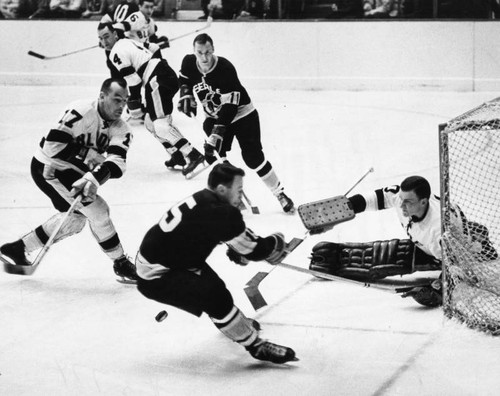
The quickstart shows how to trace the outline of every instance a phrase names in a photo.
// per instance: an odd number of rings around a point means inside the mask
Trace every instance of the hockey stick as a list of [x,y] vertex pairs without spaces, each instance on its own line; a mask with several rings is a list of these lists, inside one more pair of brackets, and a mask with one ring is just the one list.
[[275,267],[279,267],[313,276],[327,280],[338,281],[356,285],[366,288],[370,288],[394,294],[406,292],[415,287],[426,286],[430,285],[432,281],[435,281],[435,278],[429,278],[418,280],[418,282],[413,282],[373,283],[354,280],[296,266],[281,262],[277,264],[270,272],[258,272],[247,284],[247,288],[244,289],[247,296],[252,306],[256,311],[261,308],[267,305],[267,303],[258,289],[259,285],[262,281]]
[[[256,311],[262,307],[267,305],[267,303],[260,292],[258,288],[260,284],[276,267],[276,265],[274,265],[269,272],[259,272],[251,278],[244,289],[244,291],[253,307]],[[287,255],[294,251],[309,235],[309,231],[307,231],[303,238],[299,238],[295,237],[286,245],[285,250],[287,253]]]
[[211,24],[212,24],[213,18],[212,16],[208,16],[206,25],[200,28],[193,31],[191,31],[175,37],[171,39],[169,39],[169,42],[177,40],[185,37],[199,32],[206,29],[210,28]]
[[[85,48],[53,56],[49,56],[41,54],[31,50],[28,51],[28,55],[29,55],[42,60],[50,60],[57,59],[71,55],[87,51],[99,47],[99,44],[89,47]],[[197,33],[210,27],[213,19],[210,15],[207,19],[206,25],[201,28],[183,34],[169,39],[169,43],[170,42],[180,39],[193,34]],[[166,48],[164,45],[160,45],[161,50],[162,49]]]
[[49,56],[43,55],[33,51],[28,51],[28,55],[38,58],[42,60],[51,60],[60,58],[74,54],[79,53],[93,49],[99,47],[99,45],[96,45],[89,47],[69,52],[54,56]]
[[70,206],[68,210],[60,220],[56,227],[43,247],[34,260],[32,265],[15,265],[7,263],[4,263],[4,268],[7,273],[23,275],[31,275],[35,272],[39,265],[42,260],[47,253],[54,241],[60,230],[68,218],[75,210],[77,206],[82,200],[82,195],[78,195],[74,200]]
[[343,195],[346,196],[358,185],[367,177],[369,173],[374,172],[374,168],[372,166],[354,185]]

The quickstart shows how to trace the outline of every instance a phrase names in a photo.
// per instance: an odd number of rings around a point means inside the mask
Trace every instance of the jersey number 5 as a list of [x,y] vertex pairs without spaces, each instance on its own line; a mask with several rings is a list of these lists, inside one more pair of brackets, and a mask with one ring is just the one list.
[[196,206],[196,202],[192,196],[185,200],[180,202],[165,213],[158,223],[163,232],[170,232],[174,230],[180,223],[182,219],[182,216]]

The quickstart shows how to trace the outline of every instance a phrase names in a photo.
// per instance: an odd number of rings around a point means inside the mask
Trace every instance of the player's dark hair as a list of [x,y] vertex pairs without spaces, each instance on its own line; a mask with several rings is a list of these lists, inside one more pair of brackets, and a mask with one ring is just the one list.
[[112,83],[116,83],[121,87],[125,89],[127,88],[127,84],[125,80],[121,78],[109,78],[105,80],[104,81],[101,86],[101,90],[99,91],[106,93],[106,94],[110,92]]
[[208,177],[208,188],[214,189],[220,184],[221,184],[227,187],[231,186],[236,176],[245,176],[244,170],[236,167],[228,163],[222,163],[214,166]]
[[115,31],[114,27],[112,22],[103,22],[105,23],[100,22],[98,25],[97,29],[98,31],[102,30],[108,27],[111,32]]
[[138,4],[139,6],[143,5],[144,2],[150,2],[154,3],[154,0],[138,0]]
[[207,43],[207,42],[210,43],[213,47],[213,41],[211,37],[208,34],[204,33],[203,33],[196,36],[193,41],[193,46],[197,43],[203,45]]
[[429,182],[424,178],[420,176],[410,176],[404,180],[401,184],[401,190],[406,192],[410,191],[414,191],[418,198],[421,199],[425,198],[429,198],[431,194],[431,188]]

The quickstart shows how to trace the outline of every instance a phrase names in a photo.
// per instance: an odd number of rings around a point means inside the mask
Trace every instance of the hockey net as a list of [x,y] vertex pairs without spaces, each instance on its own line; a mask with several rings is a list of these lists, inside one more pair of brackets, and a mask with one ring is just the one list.
[[[500,335],[500,261],[497,252],[500,247],[500,97],[481,105],[439,127],[442,218],[443,277],[444,283],[443,306],[446,317],[459,319],[472,328]],[[461,224],[457,226],[457,213]]]

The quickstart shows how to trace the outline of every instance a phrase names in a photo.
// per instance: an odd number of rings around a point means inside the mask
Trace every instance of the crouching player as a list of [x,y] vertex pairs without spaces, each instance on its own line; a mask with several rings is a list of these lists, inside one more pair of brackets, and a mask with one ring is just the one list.
[[[395,209],[398,219],[410,239],[404,240],[395,239],[388,241],[379,241],[364,243],[342,243],[320,242],[313,247],[311,265],[311,269],[339,276],[365,281],[372,281],[389,276],[409,274],[418,271],[440,271],[442,258],[441,239],[441,210],[439,197],[432,195],[429,182],[421,176],[411,176],[402,181],[401,185],[386,187],[365,195],[358,194],[348,198],[350,209],[354,212],[351,217],[366,210]],[[468,235],[479,257],[499,257],[488,238],[488,230],[482,225],[467,220],[463,212],[456,206],[453,211],[451,222],[466,235]],[[426,306],[437,306],[442,304],[442,290],[440,277],[436,276],[436,280],[429,285],[410,288],[404,292],[403,297],[411,296],[419,303]],[[328,228],[319,231],[325,232]]]
[[136,260],[137,273],[139,277],[137,286],[139,291],[146,297],[178,308],[197,316],[206,313],[218,329],[231,340],[243,346],[254,358],[275,363],[283,363],[296,360],[295,353],[292,349],[269,342],[260,338],[257,323],[246,317],[235,305],[231,294],[223,281],[207,263],[207,258],[215,247],[221,242],[225,242],[231,249],[251,260],[265,260],[272,264],[278,264],[286,254],[283,234],[276,233],[262,239],[246,227],[239,209],[243,188],[244,171],[227,163],[215,165],[208,177],[208,186],[173,206],[163,216],[146,234],[141,244]]
[[35,183],[51,200],[53,206],[60,212],[15,242],[4,244],[0,249],[2,260],[17,265],[31,265],[25,254],[40,249],[44,246],[77,195],[83,194],[82,202],[63,225],[56,237],[55,242],[80,232],[88,221],[93,235],[102,249],[114,263],[114,271],[118,276],[132,280],[136,278],[135,267],[126,257],[119,238],[109,214],[109,206],[97,192],[98,187],[110,179],[121,177],[126,170],[126,157],[132,138],[130,127],[120,118],[127,101],[128,92],[125,79],[108,79],[103,82],[98,99],[94,101],[76,101],[67,106],[60,119],[42,140],[31,162],[31,174]]

